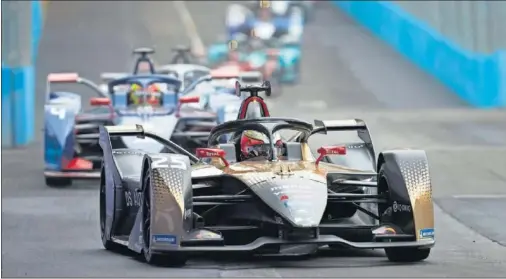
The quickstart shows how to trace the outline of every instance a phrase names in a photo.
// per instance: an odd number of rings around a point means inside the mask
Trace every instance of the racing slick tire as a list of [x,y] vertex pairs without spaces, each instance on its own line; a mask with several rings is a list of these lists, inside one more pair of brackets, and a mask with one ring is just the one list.
[[142,254],[145,261],[149,264],[158,266],[173,267],[180,267],[186,265],[187,258],[184,256],[176,252],[158,253],[154,253],[151,249],[151,236],[150,238],[151,230],[151,196],[152,190],[150,170],[149,171],[149,167],[144,176],[144,179],[142,187],[143,198],[142,203],[142,229],[143,245]]
[[124,247],[110,240],[111,239],[107,236],[106,229],[106,193],[105,176],[101,175],[100,189],[99,200],[99,218],[100,224],[101,240],[104,247],[107,250],[116,252],[117,251],[121,251]]
[[385,248],[385,252],[389,261],[394,262],[415,262],[425,260],[429,255],[431,249],[423,249],[413,248]]
[[282,93],[281,72],[277,73],[274,73],[271,78],[271,79],[265,82],[269,82],[270,84],[271,89],[270,94],[266,94],[267,97],[276,97],[281,95]]
[[50,187],[56,187],[54,188],[61,187],[67,187],[72,185],[72,180],[69,178],[61,178],[49,177],[45,177],[45,184]]
[[[394,262],[416,262],[424,260],[429,256],[430,252],[430,248],[421,249],[416,247],[397,247],[393,248],[385,248],[385,253],[389,261]],[[390,192],[391,186],[387,184],[389,181],[386,168],[386,164],[381,164],[378,174],[378,191],[383,191],[380,189],[384,189]],[[380,224],[392,223],[389,212],[389,208],[382,208],[382,206],[378,205],[378,210],[381,215]]]

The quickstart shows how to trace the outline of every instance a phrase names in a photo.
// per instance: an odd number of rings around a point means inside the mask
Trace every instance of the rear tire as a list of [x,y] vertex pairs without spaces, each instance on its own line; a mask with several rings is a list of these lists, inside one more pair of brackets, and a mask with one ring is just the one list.
[[411,248],[405,248],[401,247],[399,248],[385,248],[385,252],[389,261],[394,262],[416,262],[424,260],[429,256],[431,248],[425,249]]
[[143,227],[142,230],[142,234],[144,246],[142,252],[144,259],[148,264],[159,266],[174,267],[180,267],[186,265],[187,258],[184,256],[176,252],[169,252],[161,254],[157,253],[153,253],[151,249],[151,231],[150,233],[151,225],[151,179],[149,169],[144,177],[143,185],[142,220]]
[[45,182],[47,186],[52,187],[58,188],[71,186],[72,184],[72,180],[68,178],[59,178],[49,177],[45,177]]

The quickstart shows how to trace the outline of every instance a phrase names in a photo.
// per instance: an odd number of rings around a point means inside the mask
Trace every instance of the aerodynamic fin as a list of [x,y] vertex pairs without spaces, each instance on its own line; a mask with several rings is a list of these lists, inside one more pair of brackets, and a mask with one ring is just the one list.
[[271,91],[270,85],[265,83],[261,85],[251,86],[241,86],[240,82],[236,82],[236,93],[239,97],[243,92],[249,92],[250,94],[242,103],[240,107],[237,119],[255,118],[262,117],[270,117],[270,113],[268,108],[264,100],[259,95],[258,97],[258,92],[263,91]]

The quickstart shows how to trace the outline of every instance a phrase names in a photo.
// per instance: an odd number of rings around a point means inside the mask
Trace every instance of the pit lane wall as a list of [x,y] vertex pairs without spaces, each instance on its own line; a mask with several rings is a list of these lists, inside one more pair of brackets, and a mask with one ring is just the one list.
[[2,61],[1,72],[2,76],[1,129],[2,148],[6,147],[23,146],[31,142],[34,136],[35,106],[35,63],[37,56],[38,45],[41,37],[47,1],[2,1],[2,8],[2,55]]
[[336,6],[360,24],[369,30],[404,56],[417,66],[436,78],[460,97],[475,107],[482,108],[506,107],[506,56],[504,51],[497,51],[489,55],[472,52],[464,49],[434,30],[427,24],[404,10],[394,3],[389,1],[332,1]]

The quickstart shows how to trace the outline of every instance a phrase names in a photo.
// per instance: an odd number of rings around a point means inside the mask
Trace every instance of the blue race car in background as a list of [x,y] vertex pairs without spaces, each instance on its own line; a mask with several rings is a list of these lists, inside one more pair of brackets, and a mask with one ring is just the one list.
[[[190,150],[206,144],[209,132],[216,124],[216,115],[187,106],[186,103],[199,102],[198,98],[179,97],[179,90],[181,83],[176,79],[161,75],[133,75],[117,79],[108,83],[108,91],[104,92],[99,86],[75,73],[57,73],[48,75],[48,87],[45,108],[44,151],[45,169],[44,173],[46,184],[50,186],[69,186],[74,179],[99,178],[102,159],[98,141],[99,125],[127,125],[140,124],[148,128]],[[80,95],[70,92],[51,91],[51,86],[55,83],[74,83],[83,84],[99,95],[89,101],[92,108],[83,110]],[[140,149],[150,152],[159,152],[164,151],[162,146],[154,140],[126,137],[113,139],[113,149],[122,148],[133,148]]]

